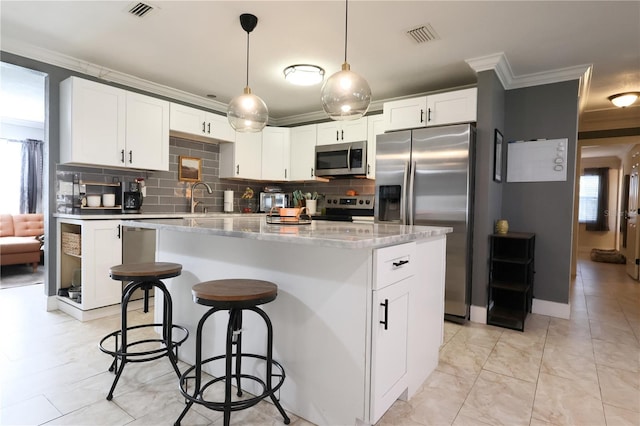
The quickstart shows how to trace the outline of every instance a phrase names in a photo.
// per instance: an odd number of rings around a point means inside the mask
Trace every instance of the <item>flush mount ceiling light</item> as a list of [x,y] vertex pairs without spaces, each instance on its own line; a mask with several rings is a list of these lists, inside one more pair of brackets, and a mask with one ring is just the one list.
[[284,69],[284,76],[287,81],[295,85],[308,86],[320,83],[323,79],[325,71],[320,67],[308,64],[298,64],[292,65]]
[[237,132],[260,132],[266,126],[268,119],[268,110],[264,101],[259,97],[253,94],[249,86],[249,35],[257,25],[258,19],[255,15],[249,14],[243,14],[239,16],[242,28],[247,32],[247,53],[246,84],[243,94],[232,99],[228,106],[227,116],[230,124]]
[[637,100],[640,95],[640,92],[626,92],[624,93],[616,94],[608,97],[609,100],[617,107],[623,108],[632,105]]
[[344,62],[342,65],[342,70],[329,77],[324,84],[321,91],[321,98],[322,106],[326,114],[333,120],[352,120],[360,118],[366,113],[369,107],[371,99],[371,90],[367,82],[364,78],[350,70],[350,66],[347,61],[347,44],[348,14],[348,0],[345,0],[345,49]]

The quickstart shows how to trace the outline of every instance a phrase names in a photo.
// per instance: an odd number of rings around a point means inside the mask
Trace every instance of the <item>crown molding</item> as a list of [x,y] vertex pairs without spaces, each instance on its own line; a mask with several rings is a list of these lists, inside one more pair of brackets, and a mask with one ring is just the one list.
[[509,63],[504,52],[501,52],[493,54],[469,59],[465,61],[476,73],[489,70],[494,70],[506,90],[549,84],[566,81],[575,80],[580,80],[581,88],[581,98],[586,100],[586,96],[590,83],[592,64],[586,64],[554,70],[521,75],[519,76],[514,75]]
[[226,104],[187,92],[156,83],[89,62],[80,60],[66,55],[3,36],[0,48],[4,51],[94,77],[101,80],[124,85],[158,95],[214,110],[226,114],[227,108]]

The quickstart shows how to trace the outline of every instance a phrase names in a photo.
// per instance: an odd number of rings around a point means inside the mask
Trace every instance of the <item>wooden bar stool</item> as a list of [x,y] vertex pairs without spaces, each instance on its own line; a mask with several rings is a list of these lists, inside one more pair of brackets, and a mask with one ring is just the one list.
[[[274,394],[283,385],[285,374],[283,367],[272,358],[273,331],[270,319],[258,306],[275,300],[277,296],[277,286],[271,282],[249,279],[224,279],[200,283],[193,286],[192,292],[195,303],[213,307],[203,315],[197,326],[196,345],[196,360],[195,365],[186,370],[180,378],[180,391],[187,401],[187,405],[174,424],[179,425],[183,418],[194,403],[200,404],[210,409],[224,412],[224,425],[229,426],[231,412],[245,409],[255,405],[264,398],[269,397],[282,416],[285,424],[289,424],[290,420]],[[226,339],[226,353],[202,360],[202,329],[207,319],[217,312],[222,310],[229,311]],[[256,312],[264,321],[267,328],[267,339],[266,356],[242,352],[242,316],[244,310]],[[261,394],[247,399],[232,401],[232,382],[234,378],[238,396],[242,396],[241,378],[258,383],[262,390]],[[202,383],[202,368],[204,364],[219,360],[225,360],[225,375]],[[242,371],[242,358],[251,358],[265,361],[265,380]],[[205,400],[205,393],[209,387],[219,382],[224,382],[225,388],[224,402]],[[190,394],[186,382],[191,379],[195,379],[195,387]],[[273,387],[271,378],[278,378],[278,383]],[[235,371],[232,367],[232,362],[235,358]],[[273,373],[273,366],[278,370],[276,374]]]
[[[177,349],[188,337],[189,333],[187,328],[172,324],[172,302],[170,294],[161,279],[176,277],[181,274],[182,265],[176,263],[160,262],[124,264],[110,267],[110,277],[115,280],[122,281],[129,281],[123,291],[121,307],[121,328],[105,336],[100,342],[99,347],[102,352],[112,355],[114,359],[108,371],[117,372],[106,399],[111,400],[118,381],[126,364],[152,361],[167,355],[178,377],[182,376],[177,365]],[[164,296],[162,323],[156,323],[128,326],[127,319],[128,312],[127,307],[132,294],[138,289],[142,289],[144,293],[144,312],[148,313],[149,299],[149,291],[153,288],[159,289]],[[155,338],[142,338],[131,342],[128,337],[129,332],[146,328],[157,328],[162,327],[162,336]],[[136,345],[153,346],[150,350],[131,350]],[[105,349],[105,343],[109,340],[114,340],[114,350]],[[178,331],[179,338],[174,340],[173,333],[174,329]],[[118,369],[118,359],[121,363]]]

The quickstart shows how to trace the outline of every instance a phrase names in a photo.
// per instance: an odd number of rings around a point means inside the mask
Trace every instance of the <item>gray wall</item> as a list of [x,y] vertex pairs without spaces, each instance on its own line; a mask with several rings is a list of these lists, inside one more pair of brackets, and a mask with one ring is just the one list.
[[561,303],[568,303],[571,266],[571,252],[577,140],[578,100],[579,80],[506,91],[505,100],[505,141],[519,140],[568,138],[567,163],[567,181],[548,182],[502,183],[502,216],[509,221],[509,231],[532,232],[536,234],[534,298]]
[[[487,299],[489,244],[488,236],[494,232],[495,221],[500,218],[502,202],[502,184],[493,180],[494,156],[494,132],[497,128],[504,136],[505,91],[494,70],[478,73],[478,104],[476,154],[474,229],[472,284],[472,306],[487,307]],[[503,163],[503,181],[505,168]],[[507,147],[503,146],[503,154]]]

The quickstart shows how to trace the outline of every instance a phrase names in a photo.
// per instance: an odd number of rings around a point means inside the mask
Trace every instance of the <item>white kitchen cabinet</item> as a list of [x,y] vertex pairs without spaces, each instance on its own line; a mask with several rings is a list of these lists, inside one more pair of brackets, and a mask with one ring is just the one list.
[[374,270],[372,318],[371,393],[371,412],[370,424],[376,423],[388,409],[408,387],[409,380],[408,371],[408,346],[410,307],[410,294],[415,283],[414,278],[417,265],[416,243],[408,243],[375,250],[374,255]]
[[169,102],[148,96],[126,91],[126,141],[125,158],[126,166],[146,170],[158,170],[169,171]]
[[383,106],[384,126],[386,131],[398,130],[476,121],[477,117],[477,88],[472,88],[395,101],[385,102]]
[[60,83],[60,163],[68,163],[87,164],[118,167],[123,166],[122,160],[125,147],[126,121],[126,92],[118,88],[75,77],[70,77]]
[[426,127],[426,109],[427,101],[426,96],[387,102],[383,104],[384,127],[386,131]]
[[290,160],[291,166],[290,181],[302,181],[315,179],[315,150],[317,134],[317,124],[301,126],[291,128],[290,133]]
[[202,110],[175,103],[170,103],[170,129],[172,133],[183,134],[187,137],[190,135],[234,143],[236,135],[235,131],[230,125],[226,116],[212,113]]
[[[80,271],[81,293],[81,302],[75,301],[67,297],[58,296],[60,302],[71,306],[82,311],[86,311],[120,303],[122,288],[122,283],[111,279],[109,275],[109,268],[122,263],[122,250],[120,220],[90,220],[58,219],[57,232],[60,245],[57,261],[57,288],[67,288],[71,286],[75,271]],[[80,253],[70,252],[62,246],[62,234],[66,232],[79,235],[81,243]]]
[[468,89],[460,90],[432,95],[427,96],[427,126],[471,122],[477,121],[477,88],[470,88]]
[[254,133],[243,133],[237,132],[235,143],[220,144],[220,164],[219,168],[220,172],[219,178],[232,178],[258,180],[262,179],[262,132]]
[[112,167],[126,167],[151,170],[168,170],[169,166],[168,154],[169,146],[169,102],[76,77],[71,77],[60,83],[60,155],[61,163],[68,163]]
[[265,127],[262,132],[262,166],[261,179],[272,181],[286,181],[290,179],[290,129],[278,127]]
[[367,140],[367,134],[368,130],[367,125],[367,116],[356,120],[338,121],[325,122],[317,124],[317,145],[325,145],[350,142],[363,141]]
[[385,132],[384,118],[383,114],[368,116],[367,159],[367,164],[366,177],[369,179],[375,179],[376,148],[376,136]]

